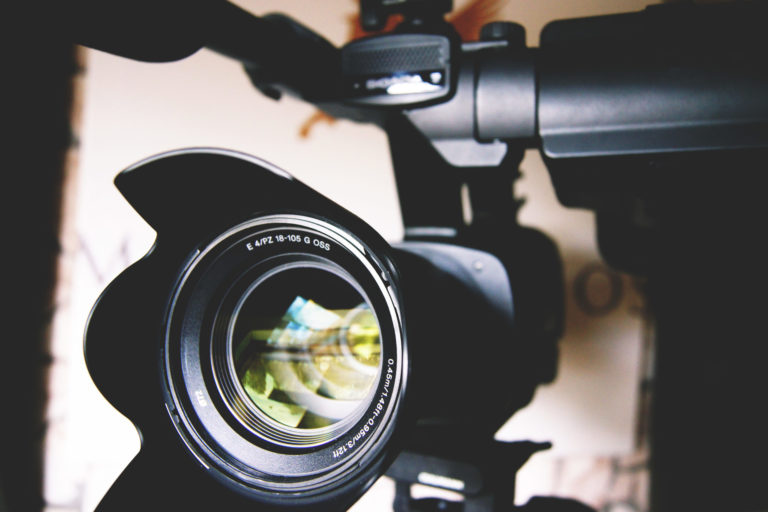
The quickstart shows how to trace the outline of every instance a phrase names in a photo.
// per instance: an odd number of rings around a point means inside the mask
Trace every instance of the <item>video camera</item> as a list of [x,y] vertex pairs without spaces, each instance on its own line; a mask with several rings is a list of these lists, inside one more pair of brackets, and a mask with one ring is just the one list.
[[[281,170],[254,157],[218,149],[177,150],[139,163],[117,176],[116,187],[159,235],[151,252],[120,275],[102,294],[89,319],[85,350],[90,374],[103,395],[136,425],[142,436],[142,450],[105,497],[99,510],[158,508],[245,510],[345,510],[384,472],[407,484],[433,474],[431,484],[463,492],[463,510],[585,510],[564,499],[514,506],[514,473],[542,444],[496,442],[492,435],[509,416],[529,402],[537,385],[553,380],[563,314],[562,279],[557,248],[543,233],[518,225],[513,186],[525,148],[540,148],[562,204],[596,210],[600,250],[612,266],[648,277],[659,333],[653,434],[654,510],[673,510],[705,480],[723,490],[707,497],[706,506],[739,510],[766,505],[759,459],[767,453],[765,420],[748,411],[764,398],[763,346],[754,344],[760,302],[753,293],[734,301],[738,280],[765,283],[761,249],[750,231],[761,228],[765,212],[755,182],[768,157],[768,69],[762,57],[766,3],[702,6],[656,6],[643,12],[554,22],[543,31],[539,49],[526,48],[523,27],[502,21],[485,26],[477,42],[463,42],[443,18],[450,1],[361,2],[362,26],[378,30],[392,14],[403,18],[394,32],[354,41],[339,49],[289,18],[277,14],[258,18],[227,2],[161,3],[150,20],[132,10],[144,36],[119,30],[128,15],[83,3],[101,16],[100,23],[74,25],[77,42],[131,58],[153,61],[176,60],[204,46],[241,61],[254,86],[273,99],[291,93],[334,116],[382,126],[389,139],[405,229],[405,241],[390,245],[361,220]],[[715,470],[706,473],[684,458],[714,436],[733,437],[736,431],[749,435],[754,451],[735,454],[731,446],[707,449]],[[724,168],[748,184],[740,197],[723,197],[719,178]],[[450,505],[400,499],[398,511]],[[709,398],[715,397],[726,414],[711,417]],[[707,297],[696,283],[710,271]],[[177,39],[166,38],[171,19],[179,30]],[[462,189],[471,197],[471,212],[462,202]],[[686,367],[686,385],[676,374]],[[687,357],[702,362],[690,369]]]

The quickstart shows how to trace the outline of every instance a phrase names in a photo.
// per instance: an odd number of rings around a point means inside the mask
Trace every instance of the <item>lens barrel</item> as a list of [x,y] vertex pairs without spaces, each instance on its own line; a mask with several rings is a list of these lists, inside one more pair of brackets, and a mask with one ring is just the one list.
[[203,247],[190,263],[178,283],[170,307],[165,338],[165,368],[169,397],[180,418],[179,430],[190,450],[226,478],[256,493],[300,493],[327,492],[330,487],[341,484],[362,465],[377,456],[391,432],[393,416],[398,406],[404,354],[397,302],[384,270],[353,235],[326,221],[303,215],[285,214],[258,217],[231,228]]
[[101,501],[105,511],[152,508],[195,510],[298,510],[329,511],[347,509],[380,476],[399,451],[396,431],[401,430],[409,359],[402,319],[399,280],[390,247],[369,225],[281,170],[252,156],[220,149],[186,149],[154,156],[123,171],[114,182],[131,205],[158,233],[150,253],[120,274],[104,291],[91,312],[84,342],[88,370],[100,391],[141,432],[141,451]]

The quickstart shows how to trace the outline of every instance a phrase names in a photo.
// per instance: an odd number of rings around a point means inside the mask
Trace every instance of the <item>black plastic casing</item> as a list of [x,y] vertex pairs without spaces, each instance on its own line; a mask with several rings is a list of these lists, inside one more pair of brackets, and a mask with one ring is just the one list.
[[[85,352],[89,373],[104,396],[136,425],[142,437],[142,449],[103,500],[98,510],[135,510],[143,508],[201,510],[273,510],[343,510],[350,506],[385,469],[396,453],[392,437],[403,398],[408,368],[407,351],[399,317],[393,320],[400,332],[396,379],[387,422],[380,425],[376,447],[347,472],[347,477],[322,489],[278,491],[250,486],[223,471],[195,441],[195,436],[215,438],[232,432],[190,432],[184,416],[195,416],[179,407],[177,394],[166,369],[166,332],[173,297],[185,272],[216,235],[242,223],[269,214],[307,216],[355,234],[356,244],[374,259],[384,281],[393,285],[398,279],[388,245],[364,222],[278,169],[249,156],[220,150],[186,150],[153,157],[119,174],[115,183],[129,202],[159,234],[149,254],[123,272],[106,289],[92,311],[85,338]],[[394,286],[388,287],[393,303],[400,303]],[[304,450],[306,457],[313,456],[312,450]]]
[[765,148],[768,144],[768,66],[763,55],[768,39],[763,28],[768,6],[765,2],[743,2],[737,5],[703,5],[651,6],[641,12],[556,21],[546,26],[542,33],[537,65],[538,87],[538,125],[544,154],[552,159],[580,158],[728,149]]
[[[341,51],[341,94],[347,103],[364,107],[409,107],[442,101],[449,97],[455,89],[454,69],[456,65],[458,45],[448,35],[404,33],[370,37],[348,43]],[[397,87],[417,87],[418,91],[397,93]]]
[[768,15],[768,3],[755,1],[707,5],[685,4],[651,6],[641,12],[556,21],[544,27],[537,56],[537,123],[541,152],[560,203],[596,211],[599,251],[612,267],[647,276],[653,266],[665,257],[658,229],[690,209],[691,201],[711,201],[711,208],[719,208],[718,194],[724,189],[759,176],[768,160],[768,62],[764,56],[768,41],[763,22]]

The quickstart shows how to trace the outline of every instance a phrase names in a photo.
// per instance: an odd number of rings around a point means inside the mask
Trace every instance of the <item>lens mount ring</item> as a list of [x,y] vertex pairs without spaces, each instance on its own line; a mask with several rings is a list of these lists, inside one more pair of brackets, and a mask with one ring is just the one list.
[[[406,378],[407,359],[397,291],[385,261],[353,234],[328,221],[312,216],[292,213],[259,216],[228,229],[204,245],[181,272],[171,298],[165,325],[163,371],[167,406],[177,432],[193,456],[225,484],[242,493],[268,502],[277,495],[302,500],[341,489],[382,459],[393,431]],[[284,424],[264,412],[245,391],[234,364],[235,326],[248,297],[278,277],[298,270],[325,274],[357,293],[373,314],[379,333],[379,363],[369,389],[358,385],[359,403],[350,414],[334,416],[331,425],[305,428]],[[341,328],[337,337],[340,355],[349,352],[347,333]]]

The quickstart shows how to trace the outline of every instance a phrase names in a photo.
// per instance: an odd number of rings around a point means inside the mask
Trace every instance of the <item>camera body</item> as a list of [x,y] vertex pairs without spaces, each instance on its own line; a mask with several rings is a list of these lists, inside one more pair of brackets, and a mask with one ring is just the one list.
[[[446,455],[457,435],[471,444],[528,401],[535,385],[552,378],[562,313],[562,286],[556,250],[544,236],[516,224],[517,203],[510,193],[525,148],[540,149],[561,203],[596,211],[600,251],[610,265],[649,278],[650,307],[658,325],[651,437],[653,508],[761,509],[765,421],[752,405],[764,399],[763,348],[752,340],[762,329],[758,292],[767,281],[758,236],[766,214],[757,180],[766,160],[766,133],[765,1],[706,6],[665,5],[641,12],[553,22],[542,32],[540,49],[526,48],[523,27],[508,23],[485,25],[477,42],[460,43],[442,18],[450,1],[363,2],[363,25],[379,29],[390,13],[405,14],[397,33],[355,41],[340,49],[285,16],[254,17],[229,2],[204,2],[178,10],[173,3],[131,18],[110,7],[109,16],[75,16],[78,42],[138,60],[165,61],[181,58],[204,46],[242,62],[254,86],[272,98],[291,93],[337,117],[377,124],[388,134],[407,242],[391,248],[357,218],[264,162],[218,151],[194,151],[150,159],[118,177],[117,185],[139,213],[158,231],[158,241],[150,254],[119,276],[94,307],[86,339],[87,365],[99,389],[142,432],[142,450],[101,504],[102,511],[144,508],[205,509],[300,508],[339,510],[353,502],[403,447],[410,454]],[[334,414],[328,401],[300,398],[283,382],[282,412],[266,413],[266,372],[275,382],[282,377],[266,363],[255,367],[253,383],[236,355],[252,331],[274,360],[289,352],[278,340],[318,335],[289,325],[307,304],[273,306],[270,323],[239,331],[238,320],[252,296],[275,287],[283,273],[290,287],[320,275],[347,292],[347,304],[316,310],[321,318],[335,318],[337,333],[319,335],[339,354],[355,353],[354,330],[364,335],[350,365],[362,370],[378,354],[375,379],[357,387],[353,406]],[[245,256],[209,295],[197,293],[239,246]],[[325,423],[302,430],[303,411],[325,409]],[[467,227],[462,217],[461,194],[467,188],[476,222]],[[746,451],[711,439],[749,439],[753,449]],[[734,194],[721,183],[724,169],[743,195]],[[366,337],[373,311],[379,342]],[[115,31],[129,18],[143,30]],[[389,382],[382,410],[370,408]],[[484,393],[503,403],[477,407]],[[166,25],[185,29],[169,41]],[[261,253],[271,264],[250,269]],[[700,464],[701,446],[707,446],[708,464]],[[713,415],[712,399],[727,412]]]
[[[347,508],[381,475],[418,428],[461,429],[465,434],[489,439],[509,415],[529,401],[537,384],[552,378],[559,323],[535,337],[532,324],[521,321],[520,311],[542,308],[525,303],[525,294],[541,298],[541,289],[554,289],[552,314],[562,313],[560,288],[548,267],[540,272],[552,283],[531,293],[513,271],[536,243],[515,247],[500,242],[498,252],[431,240],[411,240],[391,247],[360,219],[270,164],[246,155],[219,150],[192,149],[168,153],[141,162],[117,176],[116,186],[159,235],[149,253],[117,277],[99,298],[90,318],[84,343],[88,368],[102,394],[135,424],[142,437],[142,450],[101,503],[101,510],[134,509],[147,503],[199,510],[213,505],[230,510],[252,508],[255,502],[265,508],[336,510]],[[540,246],[557,269],[557,251],[542,237]]]

